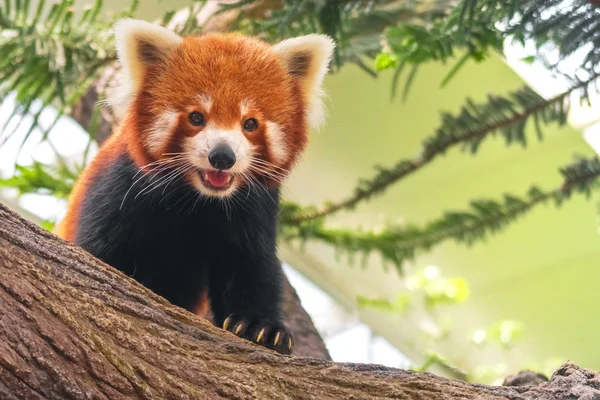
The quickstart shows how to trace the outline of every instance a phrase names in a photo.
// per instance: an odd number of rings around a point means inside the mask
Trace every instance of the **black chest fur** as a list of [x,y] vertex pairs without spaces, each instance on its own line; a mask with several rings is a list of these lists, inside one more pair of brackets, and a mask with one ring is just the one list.
[[[136,182],[141,174],[127,155],[123,155],[92,182],[83,203],[78,226],[77,243],[92,254],[137,280],[174,304],[192,310],[202,291],[208,289],[216,319],[222,319],[230,312],[237,312],[253,305],[240,303],[257,303],[251,314],[278,314],[277,305],[280,292],[280,265],[276,255],[276,221],[279,208],[279,190],[263,188],[242,189],[228,201],[203,197],[194,189],[178,180],[167,186],[159,185],[161,176],[143,177]],[[260,290],[272,292],[264,295],[255,292]],[[265,308],[264,303],[273,303]]]

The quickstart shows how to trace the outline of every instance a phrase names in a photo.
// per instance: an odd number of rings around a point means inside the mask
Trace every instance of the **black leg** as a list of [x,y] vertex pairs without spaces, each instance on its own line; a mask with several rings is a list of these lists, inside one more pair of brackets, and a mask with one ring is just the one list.
[[273,256],[252,260],[240,258],[237,263],[222,266],[217,270],[211,271],[210,284],[211,305],[216,324],[221,327],[243,338],[284,354],[291,353],[293,345],[292,335],[282,322],[281,313],[282,283],[283,274],[279,260]]

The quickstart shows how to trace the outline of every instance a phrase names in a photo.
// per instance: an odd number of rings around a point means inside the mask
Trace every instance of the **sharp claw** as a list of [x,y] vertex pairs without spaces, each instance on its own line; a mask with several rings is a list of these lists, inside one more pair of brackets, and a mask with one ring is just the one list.
[[264,335],[266,328],[263,328],[259,333],[257,336],[256,341],[258,343],[260,342]]
[[292,338],[289,338],[288,343],[288,349],[291,350],[292,348]]
[[244,324],[242,321],[241,324],[240,322],[235,330],[234,334],[236,334],[236,335],[243,329],[244,325]]
[[227,330],[231,321],[231,317],[227,317],[223,324],[223,329],[226,330]]
[[277,332],[277,333],[274,340],[274,345],[277,346],[279,342],[281,332]]

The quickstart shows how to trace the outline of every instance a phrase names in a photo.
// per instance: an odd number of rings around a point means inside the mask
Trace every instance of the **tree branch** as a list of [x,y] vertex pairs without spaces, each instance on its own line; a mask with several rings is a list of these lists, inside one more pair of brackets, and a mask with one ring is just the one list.
[[468,244],[483,240],[490,234],[498,231],[525,214],[534,207],[552,200],[558,207],[574,194],[589,196],[593,190],[597,189],[600,178],[600,158],[582,159],[560,170],[564,178],[562,184],[552,190],[545,192],[534,186],[529,191],[525,199],[510,195],[505,195],[503,201],[487,200],[472,201],[469,211],[446,212],[441,218],[431,221],[422,228],[391,225],[382,230],[375,232],[346,229],[329,229],[321,221],[306,222],[297,226],[282,228],[282,235],[286,240],[297,239],[305,241],[311,239],[322,241],[351,254],[358,253],[367,255],[373,252],[378,253],[384,260],[393,263],[400,271],[405,260],[414,258],[418,250],[428,250],[446,240],[451,239]]
[[[587,87],[598,79],[600,74],[595,74],[589,79],[552,98],[545,100],[527,87],[515,92],[510,96],[514,101],[490,97],[489,102],[483,105],[468,103],[457,117],[446,115],[440,127],[435,135],[425,140],[419,156],[408,160],[401,160],[392,168],[379,168],[379,172],[372,178],[361,182],[353,195],[344,200],[329,205],[315,211],[308,208],[298,210],[296,215],[292,215],[284,223],[293,225],[312,220],[319,219],[345,209],[352,209],[359,203],[369,199],[373,196],[382,192],[390,186],[418,171],[451,148],[459,144],[470,144],[471,151],[475,152],[482,141],[488,136],[498,131],[502,132],[508,143],[515,142],[526,144],[524,132],[525,124],[530,117],[535,116],[537,125],[540,117],[547,124],[553,122],[564,123],[568,109],[568,98],[574,92]],[[555,106],[554,113],[538,117],[538,113],[549,109]],[[474,123],[478,126],[471,130],[462,131],[462,127]],[[515,108],[525,106],[517,113]],[[454,127],[460,127],[461,131],[456,131]]]
[[159,399],[221,398],[238,399],[256,398],[333,399],[357,398],[496,399],[551,399],[591,398],[600,394],[595,383],[600,377],[597,373],[566,364],[548,382],[528,387],[491,387],[440,378],[429,374],[406,371],[374,365],[338,364],[323,360],[282,356],[236,337],[183,310],[173,306],[132,279],[92,257],[81,249],[26,221],[0,204],[0,365],[0,397],[7,399],[85,399],[92,398],[105,399],[128,398]]

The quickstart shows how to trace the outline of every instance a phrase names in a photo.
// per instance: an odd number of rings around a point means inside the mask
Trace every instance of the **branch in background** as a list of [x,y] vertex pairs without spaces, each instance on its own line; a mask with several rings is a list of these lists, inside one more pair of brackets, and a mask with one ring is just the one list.
[[[553,42],[559,50],[559,60],[565,59],[581,48],[587,51],[584,66],[588,79],[583,82],[572,79],[573,84],[571,90],[545,101],[527,87],[513,94],[511,100],[494,97],[480,113],[479,107],[470,102],[464,107],[459,117],[443,115],[443,124],[435,137],[425,141],[421,155],[411,160],[402,160],[389,170],[381,168],[378,174],[370,180],[361,182],[354,195],[337,203],[330,204],[317,211],[314,207],[300,208],[287,222],[292,224],[323,217],[344,209],[352,209],[359,203],[383,191],[396,182],[415,172],[454,145],[464,142],[474,151],[488,134],[500,129],[509,143],[515,140],[525,144],[524,128],[528,118],[534,116],[537,133],[541,136],[540,120],[545,123],[554,122],[564,123],[568,110],[568,95],[578,91],[582,100],[589,99],[589,87],[599,76],[593,71],[600,58],[600,9],[583,0],[577,0],[568,4],[560,0],[530,0],[521,5],[522,10],[513,2],[494,0],[464,0],[460,7],[455,7],[449,16],[436,18],[433,24],[425,26],[410,22],[388,29],[386,37],[391,55],[384,55],[377,60],[379,69],[397,67],[393,88],[404,67],[409,64],[414,65],[410,75],[414,78],[416,65],[429,61],[445,61],[453,56],[455,47],[468,49],[466,55],[477,60],[482,59],[489,49],[499,50],[500,40],[510,34],[515,40],[535,39],[539,46]],[[517,12],[523,18],[515,20],[506,30],[492,29],[498,22],[513,17]],[[457,70],[455,66],[443,82],[454,76]],[[465,57],[458,61],[457,68],[464,64]]]
[[466,36],[472,31],[480,28],[482,18],[493,25],[488,25],[500,33],[502,37],[525,44],[529,41],[535,45],[536,50],[532,57],[536,59],[544,58],[544,53],[549,53],[553,59],[551,69],[564,76],[559,67],[561,62],[576,54],[578,67],[574,75],[571,70],[567,74],[571,80],[589,76],[595,72],[600,61],[600,9],[597,1],[585,0],[564,1],[560,0],[529,0],[517,1],[495,0],[463,0],[452,15],[459,15],[457,37],[463,32]]
[[[374,58],[381,49],[381,33],[387,28],[408,20],[430,20],[432,16],[447,15],[448,5],[443,2],[409,2],[393,0],[351,0],[337,1],[306,0],[281,2],[279,7],[274,7],[268,19],[260,18],[240,18],[234,28],[251,35],[255,35],[273,43],[284,38],[318,32],[326,34],[335,39],[337,43],[334,64],[338,67],[347,62],[353,62],[365,68],[362,57]],[[223,6],[224,11],[237,8],[254,2],[250,0]],[[369,73],[374,72],[366,68]]]
[[457,117],[447,113],[442,115],[442,122],[435,135],[424,140],[420,156],[410,160],[402,160],[391,168],[378,168],[379,172],[371,179],[360,182],[354,194],[347,199],[326,206],[318,210],[313,207],[296,207],[293,214],[288,214],[282,223],[292,225],[325,217],[341,210],[354,208],[357,204],[379,194],[393,184],[419,170],[450,148],[460,144],[474,154],[487,137],[498,132],[504,137],[507,145],[518,143],[525,146],[527,142],[526,125],[530,118],[534,119],[537,136],[541,141],[542,135],[540,124],[557,123],[561,125],[565,123],[569,107],[569,97],[573,92],[586,88],[595,82],[600,75],[596,73],[593,77],[550,99],[546,100],[527,86],[510,94],[507,98],[489,95],[487,103],[477,104],[469,99]]
[[[523,42],[527,39],[535,39],[538,48],[550,44],[558,52],[558,59],[557,63],[577,53],[580,68],[577,73],[594,71],[600,62],[600,9],[597,2],[586,0],[575,0],[566,2],[561,0],[527,0],[519,2],[519,19],[512,22],[506,32]],[[483,2],[480,0],[468,0],[472,2]]]
[[[495,24],[506,17],[506,12],[502,10],[490,10],[485,13],[479,13],[474,16],[474,23],[467,28],[463,26],[463,16],[459,7],[450,7],[449,15],[441,14],[431,16],[430,21],[408,20],[385,30],[386,50],[376,58],[376,69],[381,70],[391,68],[396,68],[392,85],[392,98],[395,97],[397,84],[405,66],[411,66],[411,70],[406,80],[402,98],[406,99],[409,89],[420,66],[428,62],[445,63],[455,58],[458,51],[464,53],[440,83],[443,88],[469,60],[480,62],[486,59],[491,52],[502,53],[505,35]],[[381,58],[390,62],[381,62]]]
[[401,271],[403,262],[414,258],[417,252],[428,250],[444,241],[451,239],[468,245],[484,240],[490,235],[502,230],[536,206],[552,201],[558,207],[575,193],[589,197],[592,191],[600,186],[600,159],[580,159],[580,160],[560,170],[564,180],[560,186],[550,191],[543,191],[535,186],[531,188],[526,196],[522,198],[507,194],[502,200],[484,200],[472,201],[469,210],[457,212],[447,212],[440,218],[429,223],[425,227],[403,226],[391,225],[378,232],[347,229],[335,229],[327,228],[322,220],[308,221],[295,226],[291,225],[282,227],[282,238],[287,240],[298,239],[302,241],[315,240],[327,243],[350,254],[360,254],[367,256],[373,253],[379,254],[384,260],[393,264]]

